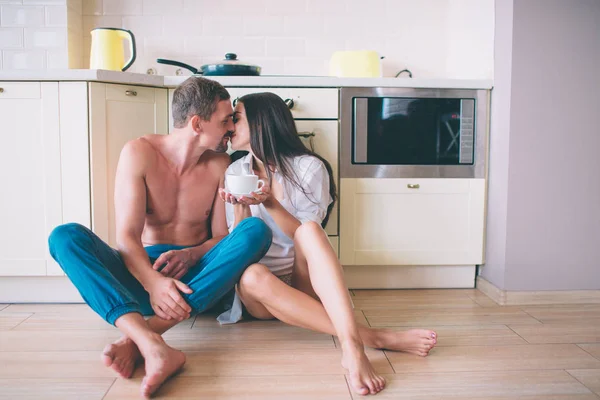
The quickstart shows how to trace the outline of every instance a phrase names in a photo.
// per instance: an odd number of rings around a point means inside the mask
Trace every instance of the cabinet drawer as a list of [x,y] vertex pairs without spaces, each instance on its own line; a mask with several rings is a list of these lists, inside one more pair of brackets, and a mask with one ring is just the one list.
[[5,99],[41,99],[41,86],[40,82],[4,82],[0,81],[0,100]]
[[468,193],[470,189],[469,180],[465,179],[356,179],[356,193],[389,194],[418,194],[463,193]]
[[285,100],[290,98],[294,103],[291,109],[293,115],[295,119],[337,119],[339,106],[338,93],[338,89],[326,88],[322,89],[316,88],[269,88],[262,87],[258,88],[227,88],[233,100],[247,94],[262,92],[271,92],[276,94]]
[[155,99],[155,88],[124,85],[120,85],[106,84],[106,100],[127,101],[149,103],[154,103]]

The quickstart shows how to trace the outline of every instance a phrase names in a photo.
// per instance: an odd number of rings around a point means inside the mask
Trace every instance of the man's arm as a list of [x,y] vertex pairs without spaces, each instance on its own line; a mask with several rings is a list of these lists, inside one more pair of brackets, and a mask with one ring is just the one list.
[[115,183],[115,214],[117,247],[125,263],[132,274],[147,289],[152,280],[159,278],[160,274],[152,269],[148,256],[143,246],[141,239],[145,221],[146,206],[145,163],[144,157],[145,145],[135,141],[126,144],[121,153],[117,169]]
[[217,155],[214,161],[215,172],[219,177],[219,185],[214,195],[210,222],[211,238],[201,245],[189,249],[195,262],[199,261],[206,253],[228,234],[228,230],[224,203],[220,198],[218,192],[219,189],[224,187],[224,181],[225,173],[230,162],[229,156],[225,155]]
[[138,140],[127,143],[123,149],[118,164],[115,182],[115,212],[117,247],[128,269],[150,294],[152,306],[158,316],[167,319],[185,317],[191,310],[180,294],[178,290],[173,290],[173,286],[177,289],[190,293],[190,289],[179,281],[167,282],[161,274],[153,269],[142,243],[141,238],[145,222],[146,204],[146,195],[145,174],[148,150],[145,144]]

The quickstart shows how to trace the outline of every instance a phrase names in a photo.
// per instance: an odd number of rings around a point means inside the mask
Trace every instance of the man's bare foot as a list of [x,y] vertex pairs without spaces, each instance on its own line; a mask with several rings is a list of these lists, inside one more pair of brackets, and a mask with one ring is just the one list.
[[388,329],[378,329],[372,332],[373,337],[372,344],[376,348],[405,352],[421,356],[427,356],[429,352],[437,343],[437,335],[434,331],[422,329],[413,329],[406,331],[396,331]]
[[137,361],[141,360],[141,354],[136,344],[130,339],[126,337],[122,337],[112,344],[106,346],[103,351],[101,358],[105,366],[111,368],[126,380],[132,376]]
[[148,350],[144,351],[145,367],[145,376],[143,379],[141,387],[141,393],[143,397],[148,398],[159,389],[160,386],[169,378],[181,369],[185,363],[186,359],[184,353],[168,346],[163,342],[152,346]]
[[349,373],[350,385],[355,392],[360,395],[375,394],[384,389],[386,383],[384,378],[376,373],[366,355],[363,346],[355,343],[350,343],[346,344],[342,343],[341,345],[343,353],[342,364],[344,368],[348,369]]

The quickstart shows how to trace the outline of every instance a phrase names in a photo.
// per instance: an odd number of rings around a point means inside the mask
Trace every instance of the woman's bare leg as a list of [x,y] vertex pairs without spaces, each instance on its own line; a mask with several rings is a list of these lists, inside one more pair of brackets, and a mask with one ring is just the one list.
[[[404,331],[396,331],[389,329],[376,329],[364,326],[358,322],[359,333],[365,345],[373,348],[407,352],[421,356],[427,356],[437,342],[437,336],[435,332],[427,329],[412,329]],[[312,286],[308,265],[306,258],[300,247],[297,246],[293,273],[292,278],[292,286],[318,300],[318,298]],[[320,241],[322,246],[331,246],[325,235],[310,236],[309,240],[316,241]],[[312,248],[314,243],[308,243],[307,248]],[[342,268],[338,261],[338,268]]]
[[[139,313],[129,313],[120,317],[116,320],[115,324],[124,334],[145,360],[145,376],[142,382],[141,393],[144,397],[148,397],[158,389],[164,382],[181,368],[185,362],[185,356],[182,352],[172,348],[167,345],[159,334],[150,329],[146,320]],[[114,357],[112,363],[118,362]]]

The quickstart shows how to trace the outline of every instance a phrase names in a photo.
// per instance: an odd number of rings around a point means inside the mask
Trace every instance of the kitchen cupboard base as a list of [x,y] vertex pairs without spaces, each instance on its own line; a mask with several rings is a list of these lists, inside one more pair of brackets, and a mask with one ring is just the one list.
[[504,306],[531,305],[568,304],[600,304],[600,290],[577,290],[555,291],[508,291],[500,289],[488,281],[481,277],[477,277],[476,282],[476,288],[489,297],[499,305]]
[[351,289],[416,289],[449,288],[475,288],[475,280],[476,268],[473,264],[464,266],[344,266],[345,277],[347,285]]
[[74,286],[66,276],[47,277],[0,277],[0,303],[83,303],[83,300]]

